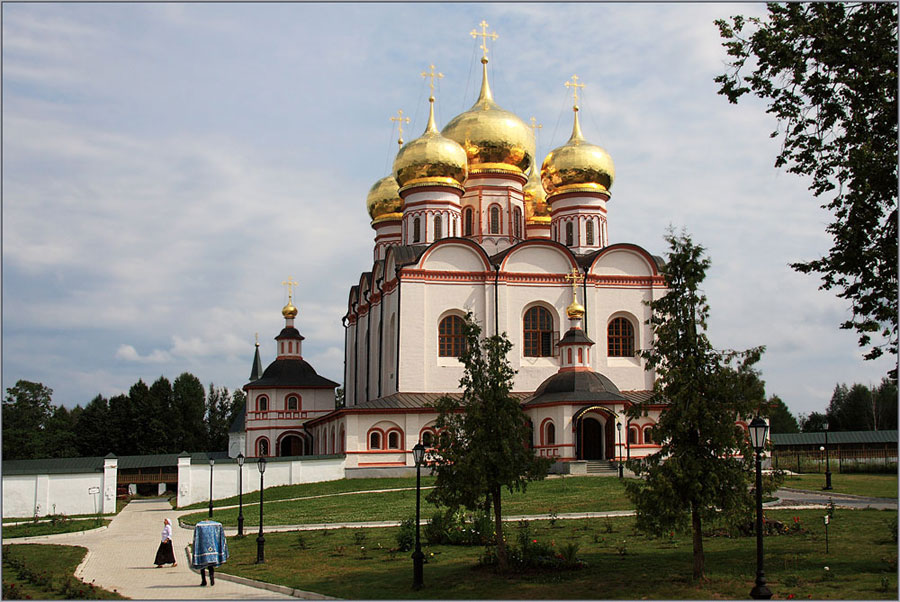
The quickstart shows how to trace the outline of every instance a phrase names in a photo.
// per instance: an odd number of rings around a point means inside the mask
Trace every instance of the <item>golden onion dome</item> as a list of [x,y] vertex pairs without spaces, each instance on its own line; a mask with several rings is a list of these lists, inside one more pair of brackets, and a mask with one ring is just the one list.
[[541,170],[541,178],[543,186],[549,197],[566,192],[576,191],[581,192],[598,192],[608,194],[614,180],[615,172],[613,161],[607,151],[600,147],[586,142],[582,134],[578,118],[578,107],[574,106],[574,122],[572,135],[566,144],[551,151],[544,160]]
[[550,207],[546,201],[546,194],[541,183],[538,171],[536,165],[532,163],[531,171],[528,179],[523,188],[525,212],[526,223],[550,223],[551,219],[550,214]]
[[432,95],[429,99],[430,105],[430,113],[428,123],[422,136],[408,143],[402,147],[394,161],[393,170],[396,181],[401,189],[412,186],[443,184],[461,188],[467,174],[466,153],[458,143],[442,135],[436,128],[434,117],[434,99]]
[[288,304],[283,307],[282,312],[283,317],[287,319],[289,318],[291,319],[295,318],[298,314],[298,309],[294,306],[290,300],[289,300]]
[[571,319],[582,319],[586,311],[584,307],[575,299],[566,309],[567,316]]
[[533,131],[515,114],[501,108],[494,102],[487,75],[487,59],[482,57],[483,71],[483,79],[480,94],[474,105],[467,111],[453,118],[443,129],[443,135],[456,141],[465,149],[470,173],[496,172],[509,172],[523,174],[531,164],[535,146]]
[[373,222],[384,221],[387,219],[400,219],[402,211],[402,206],[403,202],[399,194],[399,186],[396,180],[393,176],[387,176],[378,180],[369,190],[366,203],[367,210]]

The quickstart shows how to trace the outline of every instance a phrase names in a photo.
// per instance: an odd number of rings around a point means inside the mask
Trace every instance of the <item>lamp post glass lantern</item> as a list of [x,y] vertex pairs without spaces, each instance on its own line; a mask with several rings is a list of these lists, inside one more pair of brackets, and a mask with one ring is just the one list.
[[259,525],[259,533],[257,539],[257,558],[256,563],[265,563],[264,552],[265,539],[263,533],[263,504],[264,482],[264,474],[267,461],[265,457],[260,457],[257,464],[258,470],[260,474],[260,499],[259,506],[260,510]]
[[617,457],[618,457],[617,467],[618,473],[618,478],[623,479],[623,466],[621,446],[622,446],[622,422],[617,422],[616,424],[618,435]]
[[209,458],[210,474],[210,485],[209,508],[209,513],[208,513],[210,520],[213,516],[213,470],[215,462],[214,458]]
[[755,584],[750,593],[752,599],[768,599],[772,598],[772,593],[767,587],[763,569],[762,509],[762,502],[761,455],[766,441],[766,437],[769,426],[765,420],[756,415],[748,427],[751,444],[755,452],[755,479],[756,513],[757,557],[757,571]]
[[242,468],[244,463],[245,458],[243,454],[239,453],[236,459],[239,467],[239,504],[238,527],[238,536],[243,536],[243,525],[244,519],[242,511],[242,476],[243,472]]
[[420,470],[425,454],[425,448],[421,441],[414,446],[412,451],[416,469],[416,528],[415,549],[412,555],[414,571],[413,589],[418,590],[423,586],[423,573],[424,555],[421,549],[420,540]]

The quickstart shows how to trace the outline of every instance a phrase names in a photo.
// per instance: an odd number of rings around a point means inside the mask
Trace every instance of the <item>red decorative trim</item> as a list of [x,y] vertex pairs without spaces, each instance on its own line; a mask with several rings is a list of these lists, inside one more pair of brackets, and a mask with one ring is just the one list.
[[359,462],[357,466],[367,466],[371,467],[380,466],[404,466],[408,465],[404,462],[400,461],[401,462],[377,462],[367,463]]

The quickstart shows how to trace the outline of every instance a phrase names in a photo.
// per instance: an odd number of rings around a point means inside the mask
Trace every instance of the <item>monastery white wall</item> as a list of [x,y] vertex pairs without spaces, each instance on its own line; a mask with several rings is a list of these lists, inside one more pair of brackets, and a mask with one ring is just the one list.
[[[268,458],[264,478],[264,484],[266,488],[278,486],[336,480],[343,478],[345,461],[343,455],[317,458]],[[242,467],[243,476],[238,475],[240,468],[236,462],[218,463],[212,468],[212,499],[220,499],[238,495],[239,482],[242,478],[243,493],[259,491],[260,477],[256,461],[247,459]],[[178,459],[178,477],[177,508],[200,502],[208,502],[210,498],[210,466],[207,462],[191,463],[190,457],[183,457]]]
[[[116,460],[105,460],[104,472],[39,474],[25,475],[2,475],[2,517],[21,517],[46,516],[52,514],[63,514],[70,515],[106,513],[115,513],[116,477]],[[98,489],[96,493],[89,493],[94,488]]]

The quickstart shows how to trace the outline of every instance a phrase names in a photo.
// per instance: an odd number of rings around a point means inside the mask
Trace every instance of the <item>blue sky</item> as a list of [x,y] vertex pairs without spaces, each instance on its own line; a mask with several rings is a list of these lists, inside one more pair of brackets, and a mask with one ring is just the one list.
[[403,139],[419,136],[426,124],[428,88],[420,73],[433,63],[443,75],[436,88],[438,127],[473,104],[480,80],[479,41],[468,35],[483,18],[499,36],[489,51],[493,92],[499,105],[539,124],[538,158],[566,141],[571,129],[571,96],[563,84],[575,73],[586,85],[580,103],[585,138],[607,149],[617,165],[608,216],[611,242],[632,242],[664,255],[666,227],[686,228],[708,251],[713,263],[705,287],[711,305],[710,338],[720,348],[768,347],[760,366],[769,394],[780,394],[795,414],[824,410],[836,382],[877,384],[890,361],[863,362],[853,334],[836,327],[849,316],[847,304],[818,289],[818,279],[791,271],[789,262],[819,257],[831,245],[823,230],[829,219],[802,179],[772,167],[779,142],[768,137],[777,125],[752,98],[735,107],[717,95],[713,77],[722,72],[725,57],[713,20],[733,14],[761,15],[763,4],[282,4],[23,3],[3,5],[3,139],[2,388],[25,378],[54,388],[54,403],[85,405],[94,395],[124,393],[134,382],[191,371],[205,383],[236,388],[246,383],[258,331],[264,365],[273,359],[286,293],[280,283],[293,275],[305,356],[323,376],[342,381],[344,315],[348,290],[371,265],[373,233],[365,209],[366,192],[377,179],[387,174],[397,148],[391,117],[400,109],[412,118]]

